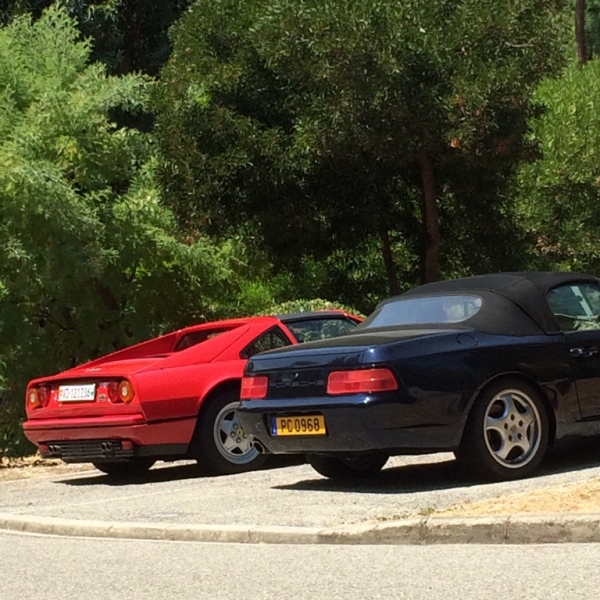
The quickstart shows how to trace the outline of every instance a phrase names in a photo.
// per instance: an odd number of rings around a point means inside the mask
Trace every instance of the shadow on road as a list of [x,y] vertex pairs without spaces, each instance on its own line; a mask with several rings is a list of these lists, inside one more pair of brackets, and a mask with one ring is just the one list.
[[574,437],[558,441],[548,454],[540,470],[540,474],[548,475],[581,470],[600,466],[600,437],[596,437],[580,438]]
[[[359,481],[339,481],[323,478],[315,473],[314,479],[304,479],[290,484],[275,486],[273,489],[311,491],[330,491],[376,493],[388,494],[396,491],[404,493],[421,492],[479,485],[487,483],[463,470],[455,460],[450,459],[445,461],[427,462],[386,468],[375,478]],[[548,455],[534,476],[539,477],[588,469],[600,466],[600,438],[574,438],[558,442]],[[201,471],[195,463],[174,462],[156,467],[139,477],[124,479],[114,479],[100,472],[72,478],[62,478],[56,482],[70,486],[101,485],[119,486],[126,485],[141,485],[160,482],[212,477],[214,476]],[[278,469],[301,464],[305,461],[302,456],[283,456],[277,455],[271,457],[264,469]]]
[[[315,478],[302,480],[291,484],[275,486],[275,489],[309,491],[330,491],[374,493],[388,494],[396,491],[404,493],[423,492],[481,485],[489,483],[462,469],[456,460],[450,459],[446,461],[404,465],[385,469],[372,479],[355,481],[339,481],[321,478],[315,474]],[[600,438],[574,439],[557,442],[533,477],[540,477],[594,468],[600,466]]]
[[480,483],[469,477],[458,466],[455,460],[448,461],[405,465],[391,468],[386,468],[373,478],[364,480],[342,481],[321,478],[315,474],[316,479],[307,479],[286,485],[274,486],[276,490],[329,491],[375,493],[389,494],[398,491],[405,493],[446,489],[456,487],[463,487]]
[[[120,486],[127,485],[140,485],[158,482],[173,481],[200,478],[215,477],[215,475],[204,472],[194,463],[181,464],[181,461],[172,463],[162,464],[139,476],[119,479],[111,477],[99,471],[95,471],[80,477],[57,480],[57,483],[73,486],[100,485]],[[271,456],[269,462],[260,470],[272,470],[304,463],[304,456]]]

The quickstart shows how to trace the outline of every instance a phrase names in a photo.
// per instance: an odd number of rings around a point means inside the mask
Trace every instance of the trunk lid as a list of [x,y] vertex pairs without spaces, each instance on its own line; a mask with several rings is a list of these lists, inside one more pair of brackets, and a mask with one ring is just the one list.
[[327,377],[332,371],[357,369],[379,364],[386,364],[390,358],[390,351],[393,347],[397,356],[398,345],[410,347],[413,342],[433,337],[447,335],[449,330],[403,330],[387,329],[358,332],[336,338],[314,342],[263,353],[252,358],[246,368],[246,375],[266,375],[269,379],[267,398],[290,398],[326,395]]

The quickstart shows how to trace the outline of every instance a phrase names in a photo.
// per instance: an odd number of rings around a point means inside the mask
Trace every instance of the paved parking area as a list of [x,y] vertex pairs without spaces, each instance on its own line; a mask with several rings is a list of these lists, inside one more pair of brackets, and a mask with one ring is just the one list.
[[145,479],[130,484],[116,484],[95,470],[0,482],[0,513],[101,521],[121,521],[175,524],[224,524],[231,525],[325,527],[395,519],[417,514],[425,514],[460,503],[501,497],[508,494],[585,481],[600,477],[598,441],[572,447],[558,447],[535,478],[516,482],[487,484],[472,479],[458,469],[451,454],[392,458],[377,480],[359,483],[340,483],[322,478],[307,465],[302,464],[232,476],[206,477],[199,475],[193,464],[158,464]]

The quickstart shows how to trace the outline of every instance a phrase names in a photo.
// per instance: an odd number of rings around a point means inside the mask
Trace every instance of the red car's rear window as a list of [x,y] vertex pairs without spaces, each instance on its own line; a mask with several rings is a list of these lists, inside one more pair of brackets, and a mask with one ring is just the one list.
[[207,329],[191,332],[183,335],[177,342],[173,351],[177,352],[191,347],[206,341],[224,333],[230,331],[235,328],[222,328],[218,329]]

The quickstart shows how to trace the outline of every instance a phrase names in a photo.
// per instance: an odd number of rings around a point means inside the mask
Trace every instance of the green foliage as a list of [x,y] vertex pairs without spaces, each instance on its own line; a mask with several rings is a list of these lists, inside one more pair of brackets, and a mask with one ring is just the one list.
[[586,26],[585,30],[587,51],[590,59],[600,55],[600,0],[586,0]]
[[313,299],[299,299],[287,301],[270,306],[268,309],[257,314],[267,315],[282,314],[289,314],[325,310],[339,309],[358,316],[364,316],[362,313],[351,307],[321,299],[317,298]]
[[[173,29],[174,52],[162,73],[155,100],[158,116],[157,135],[163,156],[162,175],[167,199],[184,228],[208,227],[215,236],[227,236],[241,229],[260,240],[278,272],[291,272],[295,281],[312,286],[317,279],[305,266],[320,264],[321,286],[300,295],[332,297],[328,288],[332,275],[347,287],[341,298],[355,304],[366,284],[377,281],[375,295],[381,297],[396,276],[402,284],[417,283],[425,246],[422,155],[431,158],[437,206],[440,212],[443,272],[449,275],[522,266],[523,254],[509,186],[516,164],[533,155],[534,147],[526,142],[527,118],[536,110],[529,98],[538,81],[560,69],[564,56],[564,0],[524,0],[515,4],[486,0],[448,1],[348,0],[340,3],[317,0],[261,0],[247,4],[234,0],[197,1]],[[388,239],[387,269],[382,268]]]
[[15,16],[30,15],[35,19],[39,18],[44,10],[58,3],[66,9],[70,17],[76,19],[80,32],[93,40],[93,45],[91,57],[93,61],[102,61],[111,73],[128,73],[139,71],[150,74],[156,74],[169,55],[170,47],[167,32],[171,25],[189,4],[188,0],[110,0],[28,0],[3,0],[4,6],[0,8],[0,25],[9,23]]
[[543,156],[535,163],[522,167],[520,175],[520,211],[536,250],[536,263],[537,267],[600,272],[600,247],[598,234],[600,224],[600,61],[590,61],[582,68],[571,67],[559,79],[546,81],[538,90],[537,97],[546,107],[546,112],[531,121],[532,135]]
[[51,0],[3,0],[0,6],[0,26],[3,26],[9,23],[16,17],[25,14],[31,13],[39,15],[50,3]]
[[111,73],[129,73],[141,71],[152,75],[156,74],[167,59],[171,50],[167,33],[170,26],[188,6],[190,0],[92,0],[62,0],[63,4],[69,9],[70,15],[76,18],[82,34],[91,37],[94,41],[92,59],[102,61]]
[[156,160],[152,138],[136,130],[117,126],[109,116],[116,110],[127,112],[143,111],[151,81],[142,76],[107,77],[103,64],[89,63],[90,43],[83,40],[64,9],[50,8],[33,25],[27,17],[19,18],[0,31],[0,384],[4,409],[0,414],[0,442],[14,444],[17,415],[21,411],[24,383],[33,376],[52,373],[182,324],[224,314],[220,298],[228,296],[237,259],[233,245],[216,246],[199,235],[181,242],[172,214],[162,206],[155,176]]

